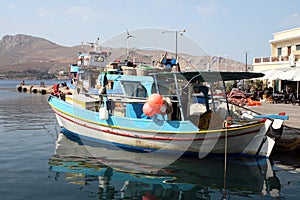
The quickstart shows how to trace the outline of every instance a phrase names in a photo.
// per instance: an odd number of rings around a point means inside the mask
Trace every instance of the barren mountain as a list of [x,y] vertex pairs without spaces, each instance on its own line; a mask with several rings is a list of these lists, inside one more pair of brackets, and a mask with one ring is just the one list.
[[[76,63],[76,57],[78,52],[89,50],[88,47],[80,45],[71,47],[62,46],[45,39],[21,34],[13,36],[7,35],[0,40],[0,78],[55,78],[60,70],[66,71],[69,64],[72,63]],[[179,60],[182,70],[206,70],[209,62],[211,66],[211,70],[216,70],[239,71],[243,70],[244,64],[229,59],[204,56],[195,56],[180,54],[179,56]],[[134,49],[130,49],[130,59],[138,63],[140,62],[151,63],[158,60],[164,52],[160,51]],[[112,55],[108,58],[108,62],[118,59],[122,60],[126,59],[126,49],[122,48],[117,48],[113,49],[110,49]],[[171,53],[170,56],[174,56]]]
[[[74,61],[77,52],[80,47],[64,47],[49,41],[42,38],[19,34],[20,35],[11,36],[7,35],[3,37],[0,41],[0,73],[4,76],[8,76],[8,78],[18,77],[22,74],[27,74],[27,77],[30,72],[37,72],[43,74],[47,74],[51,68],[55,68],[60,69],[63,65],[66,69],[68,63]],[[25,72],[29,72],[28,74]]]

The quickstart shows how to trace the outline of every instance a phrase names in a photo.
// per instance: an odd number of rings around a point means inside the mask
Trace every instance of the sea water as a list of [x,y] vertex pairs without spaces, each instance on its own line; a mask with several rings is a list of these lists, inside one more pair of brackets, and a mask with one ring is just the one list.
[[[6,200],[35,199],[53,199],[57,200],[76,199],[164,199],[172,200],[183,199],[299,199],[300,191],[300,157],[295,153],[272,153],[271,159],[245,158],[237,157],[228,159],[225,164],[223,157],[207,158],[200,159],[196,158],[186,158],[176,159],[166,155],[142,154],[128,151],[107,145],[93,143],[76,138],[58,127],[54,114],[47,103],[47,95],[16,92],[16,85],[20,82],[12,80],[0,80],[0,199]],[[39,81],[25,81],[29,84],[39,85]],[[44,81],[47,86],[58,82],[56,81]]]

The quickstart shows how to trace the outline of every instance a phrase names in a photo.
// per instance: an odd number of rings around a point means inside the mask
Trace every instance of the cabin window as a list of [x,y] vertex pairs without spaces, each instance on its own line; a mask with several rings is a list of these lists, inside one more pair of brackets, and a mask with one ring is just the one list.
[[94,62],[104,62],[104,58],[101,56],[95,56],[94,58]]
[[147,97],[147,93],[145,87],[141,85],[138,85],[136,92],[136,96],[139,97]]
[[124,85],[125,93],[127,96],[138,97],[142,97],[146,98],[147,96],[146,88],[144,86],[139,83],[127,83],[125,84]]
[[132,84],[127,84],[124,86],[125,92],[125,94],[128,96],[134,96],[134,85]]
[[280,46],[277,50],[277,55],[278,57],[282,55],[282,48]]
[[300,49],[300,44],[296,45],[296,50],[299,51]]

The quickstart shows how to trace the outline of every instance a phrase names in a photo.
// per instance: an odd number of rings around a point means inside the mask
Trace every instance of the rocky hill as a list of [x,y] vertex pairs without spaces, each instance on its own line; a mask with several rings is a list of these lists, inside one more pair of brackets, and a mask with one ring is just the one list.
[[[76,62],[76,56],[78,52],[89,50],[90,47],[80,45],[71,47],[62,46],[45,39],[21,34],[19,34],[14,36],[6,35],[0,40],[0,78],[17,79],[23,78],[32,79],[37,79],[56,78],[59,71],[67,71],[68,65]],[[195,56],[180,54],[179,60],[182,70],[207,70],[207,63],[211,64],[211,70],[232,71],[242,71],[245,64],[228,59],[215,57],[211,56]],[[157,61],[164,52],[158,51],[134,49],[130,49],[130,58],[136,62],[152,63],[152,61]],[[118,59],[123,60],[126,58],[126,49],[122,48],[116,48],[114,49],[110,49],[111,55],[108,60],[108,62]]]
[[[25,77],[32,78],[52,78],[53,73],[47,73],[54,69],[60,70],[62,68],[66,68],[68,63],[73,62],[79,47],[64,47],[49,41],[42,38],[18,34],[20,35],[11,36],[7,35],[3,37],[0,41],[0,73],[2,77],[13,78]],[[36,77],[36,75],[41,76],[45,77]]]

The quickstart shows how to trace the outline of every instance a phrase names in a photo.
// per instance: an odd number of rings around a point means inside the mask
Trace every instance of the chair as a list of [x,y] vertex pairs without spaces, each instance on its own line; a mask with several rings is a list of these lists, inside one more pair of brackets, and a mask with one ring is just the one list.
[[290,94],[285,93],[283,96],[282,101],[286,104],[291,102],[290,97],[292,94],[288,95]]
[[293,93],[290,97],[290,103],[291,101],[292,105],[296,105],[298,102],[299,107],[300,105],[300,99],[295,97],[295,96]]
[[274,101],[272,97],[273,96],[268,96],[270,97],[267,97],[267,101],[268,103],[272,103],[273,105]]
[[279,103],[280,102],[280,98],[278,94],[274,94],[272,95],[273,101],[273,103]]

